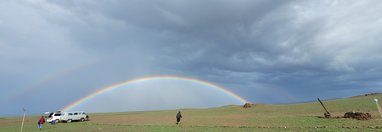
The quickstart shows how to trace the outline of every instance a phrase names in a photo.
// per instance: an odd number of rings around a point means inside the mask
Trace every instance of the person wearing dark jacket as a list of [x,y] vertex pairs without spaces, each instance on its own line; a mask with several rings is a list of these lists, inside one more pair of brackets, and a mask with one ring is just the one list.
[[180,111],[179,110],[176,116],[176,119],[177,123],[175,124],[179,124],[180,120],[181,120],[182,116]]
[[42,128],[42,126],[45,122],[45,120],[44,116],[41,116],[41,117],[38,122],[38,127],[41,131]]

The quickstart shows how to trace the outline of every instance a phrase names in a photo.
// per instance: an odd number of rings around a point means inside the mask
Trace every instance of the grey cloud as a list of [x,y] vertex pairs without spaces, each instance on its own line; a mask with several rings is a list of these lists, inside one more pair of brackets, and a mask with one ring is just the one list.
[[[380,90],[381,42],[381,4],[374,1],[266,1],[259,0],[187,1],[143,1],[139,0],[125,1],[114,0],[108,1],[74,0],[64,1],[60,0],[48,1],[4,1],[0,3],[0,27],[0,48],[1,78],[5,78],[4,86],[18,87],[17,82],[27,83],[31,77],[37,78],[51,74],[71,66],[91,60],[98,60],[96,63],[68,75],[64,79],[58,78],[41,87],[41,91],[57,85],[53,91],[68,90],[85,87],[74,97],[70,101],[102,86],[138,77],[156,75],[175,75],[199,78],[227,87],[254,102],[264,102],[268,103],[305,101],[323,95],[329,98],[344,97],[360,93]],[[24,76],[19,78],[15,77],[7,78],[7,75]],[[280,92],[280,97],[271,93]]]

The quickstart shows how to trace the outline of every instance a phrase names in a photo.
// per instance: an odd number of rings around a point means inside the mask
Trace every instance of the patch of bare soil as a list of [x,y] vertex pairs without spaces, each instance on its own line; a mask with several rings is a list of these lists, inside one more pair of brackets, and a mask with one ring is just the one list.
[[371,119],[371,114],[369,113],[355,112],[347,112],[344,114],[344,118],[350,118],[360,120],[367,120]]
[[5,126],[17,124],[21,124],[21,120],[12,119],[8,119],[0,118],[0,126]]

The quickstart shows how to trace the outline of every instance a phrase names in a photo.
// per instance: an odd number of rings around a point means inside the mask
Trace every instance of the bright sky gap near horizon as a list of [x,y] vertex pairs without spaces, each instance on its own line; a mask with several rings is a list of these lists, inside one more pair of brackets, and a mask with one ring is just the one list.
[[[145,77],[114,84],[98,90],[83,97],[60,109],[61,111],[80,110],[84,110],[96,112],[104,112],[113,111],[117,106],[121,110],[139,111],[146,110],[169,109],[198,108],[216,107],[229,104],[236,105],[241,105],[249,102],[249,101],[230,91],[226,88],[204,81],[192,78],[169,76],[154,76],[152,77]],[[109,106],[101,109],[98,104],[102,102],[103,100],[105,104]],[[113,98],[120,93],[123,93],[121,97],[117,97],[118,101]],[[112,104],[108,103],[110,101],[109,97],[113,97]],[[143,105],[145,104],[150,104],[150,106]]]
[[[55,111],[93,92],[116,83],[149,76],[174,76],[195,78],[221,86],[253,103],[288,103],[310,101],[319,97],[323,99],[339,98],[374,92],[381,92],[382,80],[382,13],[382,2],[374,0],[326,0],[314,1],[292,0],[279,1],[257,0],[160,0],[153,1],[137,0],[113,0],[109,1],[91,0],[2,0],[0,4],[0,103],[2,107],[0,115],[20,115],[24,106],[30,114],[39,114],[46,111]],[[215,95],[215,91],[203,91],[200,87],[187,91],[197,84],[178,82],[170,85],[166,82],[154,82],[146,86],[156,86],[181,87],[181,92],[173,89],[155,91],[165,95],[173,93],[187,93],[184,101],[191,100],[202,95]],[[206,107],[212,106],[215,101],[223,104],[232,102],[222,94],[219,98],[201,105]],[[116,93],[111,101],[122,99],[122,93]],[[139,96],[144,97],[152,94],[148,89]],[[142,110],[156,109],[142,106]],[[115,108],[115,111],[123,111],[127,109]],[[106,107],[99,104],[99,108]]]

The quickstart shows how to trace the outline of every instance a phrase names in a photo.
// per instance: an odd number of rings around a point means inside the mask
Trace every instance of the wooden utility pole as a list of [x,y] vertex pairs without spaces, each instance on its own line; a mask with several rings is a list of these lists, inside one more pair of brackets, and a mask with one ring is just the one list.
[[379,112],[381,117],[382,117],[382,113],[381,108],[378,102],[378,99],[374,98],[374,100],[377,106],[377,108]]
[[23,127],[26,113],[26,109],[25,108],[21,109],[23,110],[23,117],[20,131],[21,132],[23,131]]
[[325,109],[326,113],[324,113],[325,118],[330,118],[331,116],[329,112],[319,98],[317,98],[320,103],[324,109]]

